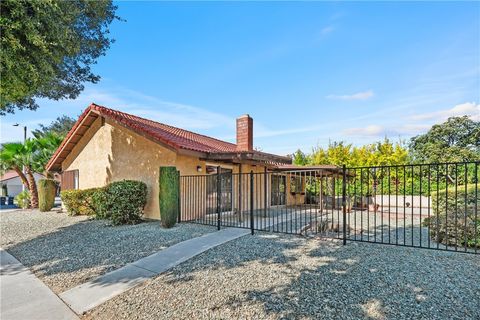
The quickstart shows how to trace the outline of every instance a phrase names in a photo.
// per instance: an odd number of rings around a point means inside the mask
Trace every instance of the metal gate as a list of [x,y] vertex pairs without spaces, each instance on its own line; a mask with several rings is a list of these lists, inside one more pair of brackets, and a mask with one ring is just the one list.
[[219,171],[213,175],[180,176],[181,213],[179,220],[224,227],[248,228],[252,231],[278,232],[339,239],[344,241],[357,241],[442,250],[476,253],[480,251],[478,186],[480,175],[478,168],[479,162],[421,164],[348,168],[324,167],[307,167],[296,170],[273,169],[261,172],[235,173]]

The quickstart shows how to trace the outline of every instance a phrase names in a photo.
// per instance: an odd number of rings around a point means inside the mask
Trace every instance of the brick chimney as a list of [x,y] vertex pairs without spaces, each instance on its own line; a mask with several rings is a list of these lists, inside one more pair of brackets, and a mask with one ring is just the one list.
[[236,121],[237,129],[236,127],[237,145],[237,151],[253,151],[253,120],[248,114],[238,117]]

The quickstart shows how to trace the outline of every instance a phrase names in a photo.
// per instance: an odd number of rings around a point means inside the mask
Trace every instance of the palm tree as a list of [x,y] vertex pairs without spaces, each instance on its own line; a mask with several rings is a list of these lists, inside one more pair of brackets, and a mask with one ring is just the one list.
[[62,136],[54,132],[49,132],[39,136],[33,140],[35,146],[35,150],[34,155],[32,161],[32,168],[37,172],[42,172],[46,177],[50,175],[45,169],[45,167],[55,151],[61,143],[63,139]]
[[25,175],[22,170],[23,162],[21,156],[21,151],[24,145],[20,143],[3,143],[0,152],[0,160],[2,163],[2,170],[13,170],[17,173],[25,187],[30,190],[29,184]]
[[[7,143],[3,144],[0,153],[0,159],[4,168],[15,170],[20,177],[24,185],[28,188],[30,194],[31,208],[38,208],[38,192],[34,174],[36,172],[41,172],[48,176],[48,174],[45,169],[46,164],[62,141],[62,137],[55,133],[48,133],[33,139],[28,139],[23,143]],[[21,169],[23,166],[25,169],[25,175]]]

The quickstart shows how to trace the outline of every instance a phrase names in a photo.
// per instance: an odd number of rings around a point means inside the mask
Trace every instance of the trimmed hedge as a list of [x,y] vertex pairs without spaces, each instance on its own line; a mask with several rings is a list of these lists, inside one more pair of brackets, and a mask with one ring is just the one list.
[[132,180],[125,180],[111,183],[106,188],[106,192],[105,196],[98,196],[106,202],[102,204],[102,214],[107,218],[111,220],[114,225],[125,224],[131,224],[138,223],[141,219],[144,207],[147,201],[147,187],[144,182]]
[[49,211],[53,208],[55,202],[56,184],[55,180],[51,179],[40,179],[38,183],[39,210],[42,212]]
[[92,201],[92,197],[94,193],[99,189],[97,188],[89,188],[91,189],[77,190],[65,190],[61,192],[61,198],[64,205],[68,213],[73,216],[76,215],[95,215],[96,213],[95,208]]
[[[455,188],[448,188],[448,195],[446,190],[432,193],[431,197],[432,201],[432,206],[434,215],[424,220],[424,226],[430,227],[430,235],[433,240],[437,240],[441,243],[447,245],[456,245],[461,246],[480,247],[480,214],[475,215],[475,208],[480,208],[480,199],[475,199],[475,185],[469,185],[465,192],[465,186],[458,186],[456,198],[455,195]],[[478,241],[474,240],[477,235]]]
[[111,183],[105,187],[80,190],[66,190],[61,192],[61,197],[64,205],[70,215],[93,215],[99,219],[110,219],[114,225],[138,223],[141,219],[144,207],[147,201],[147,187],[144,182],[132,180],[124,180]]
[[176,167],[160,167],[159,174],[159,201],[161,221],[162,226],[166,228],[170,228],[174,226],[177,221],[179,209],[178,207],[179,187],[179,178],[178,173]]

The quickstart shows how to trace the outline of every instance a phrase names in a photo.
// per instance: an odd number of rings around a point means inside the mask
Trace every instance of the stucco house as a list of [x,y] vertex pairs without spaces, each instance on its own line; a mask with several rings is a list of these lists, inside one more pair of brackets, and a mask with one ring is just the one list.
[[[94,104],[91,104],[81,115],[58,149],[47,164],[47,170],[60,173],[62,177],[62,189],[82,189],[103,186],[113,181],[132,179],[144,181],[148,188],[148,202],[144,211],[147,218],[160,219],[158,192],[158,174],[160,166],[175,166],[182,176],[213,175],[218,171],[232,174],[250,172],[263,172],[277,168],[283,165],[291,165],[291,158],[253,150],[253,119],[247,114],[236,119],[236,144],[227,142]],[[274,177],[267,183],[271,191],[264,195],[269,198],[268,204],[283,205],[292,196],[289,191],[290,185],[285,178]],[[207,189],[199,196],[207,202],[209,195]],[[230,209],[238,206],[231,196]],[[299,189],[298,198],[303,196]],[[267,201],[259,199],[263,203]]]

